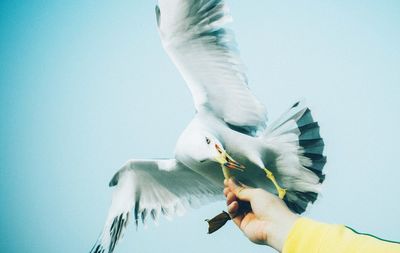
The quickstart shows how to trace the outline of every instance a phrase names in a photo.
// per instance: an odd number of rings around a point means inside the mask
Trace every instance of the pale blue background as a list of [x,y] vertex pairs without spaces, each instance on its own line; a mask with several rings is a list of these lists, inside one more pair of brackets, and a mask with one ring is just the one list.
[[[154,19],[154,1],[37,1],[1,1],[0,86],[0,194],[0,252],[88,252],[102,228],[110,201],[111,191],[107,186],[110,177],[129,158],[172,157],[176,138],[194,114],[191,97],[180,76],[161,48]],[[305,215],[328,222],[341,223],[393,240],[400,240],[399,167],[400,45],[400,1],[229,1],[235,20],[233,25],[248,72],[251,89],[268,107],[270,119],[274,119],[299,98],[306,98],[316,118],[320,123],[328,157],[327,176],[323,196]],[[212,236],[206,234],[206,225],[203,220],[225,208],[222,202],[189,212],[171,222],[163,219],[158,227],[151,225],[147,230],[130,228],[115,252],[273,252],[265,247],[250,244],[231,223]]]

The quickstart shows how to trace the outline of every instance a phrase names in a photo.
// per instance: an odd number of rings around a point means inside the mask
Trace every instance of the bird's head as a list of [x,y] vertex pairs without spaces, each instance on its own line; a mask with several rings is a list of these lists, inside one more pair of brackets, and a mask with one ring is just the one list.
[[185,150],[185,153],[189,155],[193,163],[193,160],[198,163],[204,164],[208,162],[216,162],[230,169],[244,169],[244,166],[236,161],[228,154],[224,148],[224,146],[215,135],[207,131],[200,131],[196,132],[191,132],[190,138],[184,138],[186,143],[182,146]]

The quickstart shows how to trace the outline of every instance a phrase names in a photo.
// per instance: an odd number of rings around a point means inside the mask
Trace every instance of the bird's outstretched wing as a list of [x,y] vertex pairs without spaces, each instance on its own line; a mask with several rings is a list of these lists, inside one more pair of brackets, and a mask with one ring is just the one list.
[[103,230],[100,236],[90,252],[93,253],[112,253],[117,242],[122,236],[124,229],[132,215],[137,226],[140,219],[144,224],[149,217],[156,221],[160,215],[164,215],[168,217],[181,214],[189,207],[193,207],[222,198],[222,186],[218,186],[188,168],[181,163],[173,159],[166,160],[134,160],[130,161],[121,169],[116,173],[110,182],[110,187],[115,187],[107,220]]
[[205,109],[211,110],[219,117],[231,125],[253,131],[264,128],[267,120],[265,108],[250,91],[247,85],[247,78],[244,72],[244,67],[239,56],[233,33],[224,26],[232,20],[224,0],[159,0],[156,9],[157,22],[162,43],[167,53],[180,71],[192,94],[195,106],[198,111]]

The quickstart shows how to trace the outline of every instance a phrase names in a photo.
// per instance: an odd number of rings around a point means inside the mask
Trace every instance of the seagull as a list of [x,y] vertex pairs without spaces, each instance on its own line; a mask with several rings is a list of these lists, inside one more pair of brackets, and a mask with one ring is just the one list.
[[225,26],[233,20],[224,0],[158,0],[155,10],[157,25],[163,47],[168,55],[179,71],[191,92],[196,112],[193,119],[182,133],[177,141],[173,159],[131,159],[112,177],[109,186],[114,188],[111,206],[103,230],[90,252],[95,253],[113,252],[132,216],[137,227],[140,221],[144,224],[150,219],[157,222],[160,216],[171,217],[182,214],[189,209],[194,208],[223,199],[223,178],[232,178],[248,186],[262,188],[282,198],[290,209],[299,214],[305,211],[308,205],[316,200],[325,177],[322,171],[327,159],[323,154],[324,144],[319,132],[319,124],[313,120],[310,110],[302,100],[294,104],[276,120],[271,123],[267,122],[266,108],[250,91],[248,82],[232,31]]

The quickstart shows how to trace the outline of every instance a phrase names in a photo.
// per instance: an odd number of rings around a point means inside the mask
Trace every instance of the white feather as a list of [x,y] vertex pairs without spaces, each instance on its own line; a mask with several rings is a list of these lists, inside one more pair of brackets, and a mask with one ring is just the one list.
[[206,110],[212,110],[214,114],[232,125],[250,127],[257,129],[264,129],[267,120],[265,108],[248,89],[246,76],[244,72],[244,66],[237,51],[233,33],[223,26],[232,20],[227,7],[222,0],[159,0],[159,28],[161,40],[165,50],[177,67],[187,84],[192,94],[197,111]]
[[[213,201],[222,198],[222,187],[215,184],[173,159],[167,160],[131,160],[121,169],[117,172],[110,182],[110,186],[115,186],[112,201],[107,220],[102,233],[91,252],[101,252],[102,249],[112,252],[116,243],[122,238],[123,230],[128,223],[127,220],[133,210],[136,226],[141,218],[144,225],[150,215],[156,222],[161,213],[169,220],[176,215],[183,215],[188,208]],[[112,225],[120,216],[122,217],[121,226]]]

